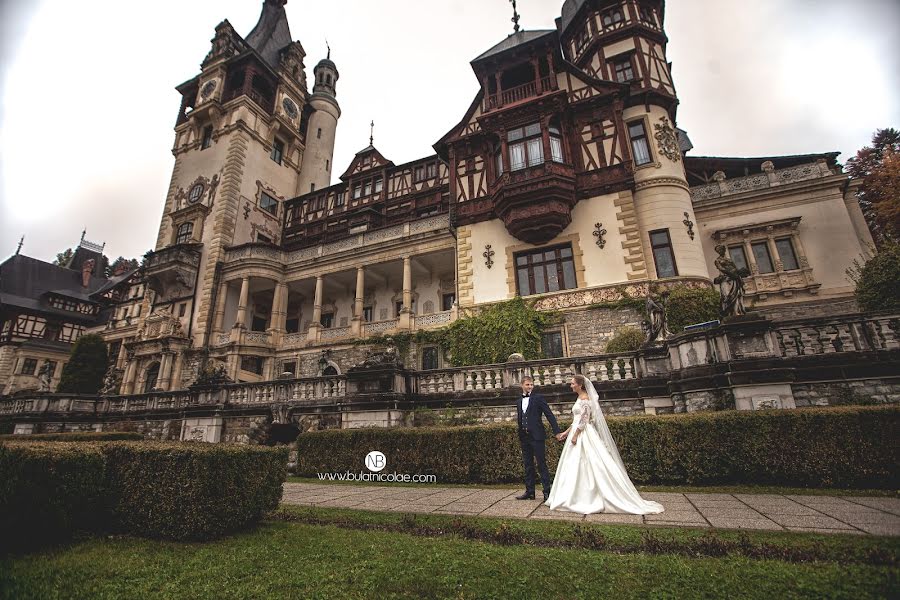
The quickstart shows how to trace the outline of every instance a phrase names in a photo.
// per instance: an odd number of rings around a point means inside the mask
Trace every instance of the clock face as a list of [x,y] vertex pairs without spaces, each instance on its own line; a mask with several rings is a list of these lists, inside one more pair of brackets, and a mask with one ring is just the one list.
[[210,80],[204,84],[201,90],[201,95],[204,99],[209,97],[215,90],[217,86],[217,80]]
[[289,98],[285,97],[282,103],[284,109],[287,115],[292,119],[296,118],[298,115],[298,109],[295,103]]
[[193,186],[190,191],[188,201],[193,204],[199,201],[201,197],[204,190],[203,184],[199,183]]

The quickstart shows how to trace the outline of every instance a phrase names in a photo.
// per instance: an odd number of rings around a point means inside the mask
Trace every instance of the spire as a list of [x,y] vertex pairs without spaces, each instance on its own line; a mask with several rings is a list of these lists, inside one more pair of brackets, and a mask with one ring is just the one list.
[[374,120],[372,120],[370,124],[370,142],[369,146],[374,148],[373,144],[374,136]]
[[519,23],[520,17],[517,11],[516,0],[509,0],[512,4],[514,13],[511,20],[514,24],[514,33],[518,33],[520,29]]
[[19,255],[24,242],[24,235],[23,235],[20,240],[16,251],[16,255]]
[[264,0],[262,11],[258,22],[247,37],[246,42],[256,50],[270,66],[276,67],[279,63],[279,57],[280,51],[291,43],[292,39],[284,6],[288,0]]
[[330,60],[330,53],[331,51],[330,46],[326,38],[327,55],[326,59],[329,60]]

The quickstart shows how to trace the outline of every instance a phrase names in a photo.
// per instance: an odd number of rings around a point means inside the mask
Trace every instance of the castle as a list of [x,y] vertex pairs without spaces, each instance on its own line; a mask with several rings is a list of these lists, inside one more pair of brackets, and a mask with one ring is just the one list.
[[[471,309],[521,296],[564,315],[561,324],[542,335],[546,358],[598,355],[618,327],[638,324],[637,312],[599,307],[625,297],[644,297],[654,288],[712,285],[716,245],[725,245],[732,260],[752,273],[745,280],[748,302],[758,311],[778,317],[839,314],[856,310],[845,270],[873,244],[855,196],[855,186],[836,164],[837,152],[781,157],[736,158],[692,156],[688,134],[675,126],[678,98],[666,52],[664,0],[565,0],[554,30],[516,31],[470,62],[481,89],[468,107],[460,107],[459,123],[434,143],[435,154],[398,166],[370,143],[347,166],[332,163],[340,115],[338,66],[328,57],[317,62],[308,82],[303,45],[291,37],[283,0],[265,0],[258,24],[243,38],[226,20],[219,24],[199,74],[176,87],[183,97],[175,124],[175,164],[154,251],[140,272],[123,274],[84,299],[102,319],[84,330],[103,334],[119,376],[110,392],[124,396],[187,389],[212,360],[236,383],[341,375],[366,357],[360,341],[375,335],[444,327]],[[65,361],[64,350],[33,352],[34,329],[20,325],[37,319],[66,322],[64,311],[3,302],[0,344],[0,392],[37,388],[37,360]],[[430,371],[448,366],[439,347],[417,346],[407,359],[409,370]]]

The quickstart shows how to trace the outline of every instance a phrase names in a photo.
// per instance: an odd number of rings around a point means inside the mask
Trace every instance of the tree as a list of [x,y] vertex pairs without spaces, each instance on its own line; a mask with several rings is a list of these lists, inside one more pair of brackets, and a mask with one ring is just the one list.
[[105,343],[100,335],[90,334],[79,338],[73,346],[69,359],[65,366],[56,393],[96,394],[101,389],[108,364],[108,351]]
[[860,149],[855,156],[847,161],[848,171],[853,178],[863,180],[862,185],[858,193],[859,202],[876,242],[880,245],[887,240],[897,241],[900,237],[900,131],[891,128],[877,130],[873,136],[871,145]]
[[886,241],[883,245],[880,252],[861,265],[856,260],[848,273],[849,277],[856,285],[855,293],[860,308],[865,311],[900,310],[900,244],[892,241]]
[[107,277],[113,277],[138,268],[140,265],[136,259],[126,259],[120,255],[107,269],[106,274]]
[[52,264],[65,267],[71,259],[74,253],[72,249],[69,248],[64,251],[57,254],[56,258]]

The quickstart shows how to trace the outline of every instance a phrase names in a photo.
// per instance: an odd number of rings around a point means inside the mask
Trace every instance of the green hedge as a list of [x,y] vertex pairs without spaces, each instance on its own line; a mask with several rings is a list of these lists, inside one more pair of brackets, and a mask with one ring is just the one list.
[[182,540],[208,540],[236,531],[258,521],[263,514],[277,507],[286,475],[287,449],[181,443],[139,442],[17,442],[0,443],[0,543],[8,549],[26,549],[34,545],[70,536],[76,530],[116,532],[151,538]]
[[30,443],[26,444],[0,444],[0,550],[31,549],[46,543],[67,539],[75,529],[93,529],[99,524],[98,515],[104,481],[104,458],[100,448],[94,445]]
[[[608,422],[633,481],[643,484],[761,484],[810,487],[898,488],[900,407],[848,407],[756,412],[733,411],[684,415],[610,418]],[[376,449],[387,456],[387,467],[382,473],[436,474],[438,483],[509,483],[523,480],[520,451],[515,424],[468,427],[401,429],[367,429],[302,433],[297,441],[298,456],[297,475],[315,478],[317,473],[367,472],[363,461],[367,453]],[[555,469],[561,444],[548,437],[547,453],[550,470]]]
[[108,441],[139,441],[145,439],[142,434],[134,432],[68,432],[66,433],[34,434],[22,435],[0,435],[0,442],[5,441],[48,442],[85,442]]

